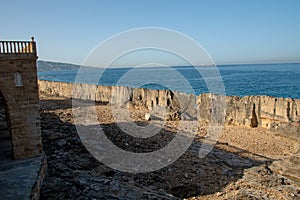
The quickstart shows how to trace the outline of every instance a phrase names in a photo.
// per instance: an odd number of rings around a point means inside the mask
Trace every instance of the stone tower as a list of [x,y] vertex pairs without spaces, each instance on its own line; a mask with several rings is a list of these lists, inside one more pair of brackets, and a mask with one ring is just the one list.
[[37,70],[36,65],[37,57],[36,44],[33,37],[31,41],[0,41],[0,150],[3,155],[3,151],[10,153],[10,157],[17,159],[32,157],[42,153],[41,132],[40,127],[39,104],[37,77]]

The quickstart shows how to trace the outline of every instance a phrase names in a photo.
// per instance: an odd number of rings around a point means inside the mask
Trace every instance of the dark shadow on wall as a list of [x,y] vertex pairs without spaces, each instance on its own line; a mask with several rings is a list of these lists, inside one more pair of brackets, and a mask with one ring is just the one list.
[[4,162],[7,160],[12,160],[13,158],[13,152],[11,135],[10,128],[10,119],[6,103],[5,99],[3,95],[0,90],[0,162]]
[[[200,140],[195,140],[187,151],[176,161],[168,166],[157,171],[146,173],[134,174],[122,172],[107,167],[95,159],[86,149],[82,144],[74,125],[68,122],[71,116],[66,113],[60,112],[56,114],[45,111],[41,113],[41,120],[43,144],[44,150],[48,157],[48,172],[41,191],[41,199],[81,199],[92,197],[96,199],[105,198],[112,198],[114,194],[121,199],[130,198],[137,194],[140,199],[153,198],[185,198],[198,195],[206,195],[215,193],[220,191],[230,183],[239,180],[243,175],[244,170],[251,167],[263,164],[262,162],[248,158],[243,158],[237,155],[223,150],[216,147],[203,159],[199,158],[198,153],[202,143]],[[173,138],[175,133],[162,128],[159,134],[147,139],[134,138],[123,132],[115,123],[101,125],[106,135],[113,143],[127,151],[138,152],[147,152],[154,151],[168,144]],[[50,102],[57,105],[56,109],[59,109],[60,103]],[[43,102],[47,105],[47,99]],[[171,194],[176,197],[169,196]]]
[[72,102],[72,99],[68,99],[60,97],[55,97],[58,99],[49,99],[45,100],[44,98],[40,99],[40,105],[43,111],[53,111],[59,109],[69,109],[81,107],[87,106],[87,102],[94,105],[106,105],[109,103],[105,102],[96,102],[92,101],[76,100],[74,101],[75,103]]
[[256,113],[256,106],[257,105],[253,104],[252,113],[251,123],[251,127],[254,128],[258,127],[258,121]]

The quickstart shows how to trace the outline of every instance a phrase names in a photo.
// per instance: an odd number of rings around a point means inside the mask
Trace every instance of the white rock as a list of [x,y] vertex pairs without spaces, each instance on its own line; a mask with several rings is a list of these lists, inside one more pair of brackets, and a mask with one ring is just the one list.
[[145,116],[145,120],[148,120],[146,121],[150,120],[151,115],[148,113],[146,113]]

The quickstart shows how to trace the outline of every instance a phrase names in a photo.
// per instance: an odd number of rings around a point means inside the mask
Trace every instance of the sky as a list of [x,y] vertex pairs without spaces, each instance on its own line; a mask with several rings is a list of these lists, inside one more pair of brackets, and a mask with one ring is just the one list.
[[[99,44],[112,36],[131,29],[146,27],[158,27],[175,30],[190,37],[203,47],[217,64],[255,63],[300,62],[300,0],[294,0],[191,0],[187,1],[167,0],[106,0],[90,0],[84,1],[68,0],[34,1],[30,0],[22,1],[9,0],[5,1],[0,0],[1,10],[0,15],[0,40],[29,40],[33,35],[37,43],[39,60],[42,60],[82,64],[92,50]],[[134,55],[130,61],[130,56],[124,60],[124,65],[136,64]],[[142,60],[144,56],[137,56]]]

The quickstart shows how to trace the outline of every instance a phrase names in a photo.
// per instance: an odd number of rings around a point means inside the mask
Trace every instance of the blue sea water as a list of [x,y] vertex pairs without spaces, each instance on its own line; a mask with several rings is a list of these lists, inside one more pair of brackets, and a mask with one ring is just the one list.
[[[300,99],[300,64],[246,64],[242,65],[222,65],[216,66],[224,83],[226,95],[232,96],[261,95],[265,95],[279,97],[287,97]],[[96,77],[100,79],[98,83],[100,85],[122,85],[136,87],[135,83],[131,80],[127,82],[123,80],[120,82],[121,78],[134,68],[119,68],[97,69],[90,68],[83,71],[85,74],[84,78],[76,79],[77,70],[58,70],[38,72],[39,80],[45,80],[67,82],[74,82],[91,83],[95,83],[91,80]],[[191,66],[171,67],[182,75],[191,85],[196,95],[209,92],[203,78],[199,73],[198,70]],[[176,91],[191,93],[189,89],[178,80],[169,75],[170,71],[166,68],[154,68],[145,68],[143,71],[151,81],[151,75],[156,75],[155,80],[164,80],[174,87]],[[155,82],[153,83],[150,82],[143,85],[138,86],[153,89],[165,89],[170,88]],[[144,80],[136,80],[140,77],[131,77],[138,82],[148,82]],[[201,67],[202,70],[212,70],[208,67]],[[102,74],[101,79],[98,75]],[[141,78],[145,79],[145,75]]]

